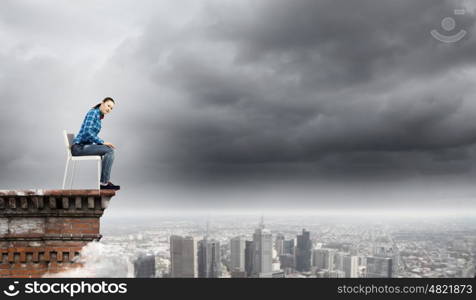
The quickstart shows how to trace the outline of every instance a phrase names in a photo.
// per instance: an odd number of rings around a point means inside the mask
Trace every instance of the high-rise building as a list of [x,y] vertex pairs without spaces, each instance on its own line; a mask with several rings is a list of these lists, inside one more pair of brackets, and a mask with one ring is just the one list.
[[221,253],[220,244],[218,241],[208,238],[209,234],[209,222],[207,219],[206,233],[203,239],[198,242],[198,277],[203,278],[217,278],[221,276]]
[[358,256],[346,255],[343,260],[343,270],[345,273],[345,277],[348,278],[358,278],[359,276],[359,258]]
[[381,257],[388,257],[394,254],[394,248],[391,244],[385,243],[380,243],[378,244],[373,246],[372,249],[372,256]]
[[240,236],[239,236],[232,238],[230,241],[230,265],[231,271],[245,271],[245,241],[244,237]]
[[336,252],[334,256],[334,266],[336,270],[344,270],[344,259],[347,254],[348,253],[342,252]]
[[134,262],[134,277],[137,278],[154,278],[155,276],[155,256],[153,255],[140,255]]
[[366,257],[366,278],[391,278],[393,274],[393,262],[392,258],[381,257],[371,256]]
[[293,254],[294,256],[294,245],[295,247],[294,239],[286,240],[284,235],[282,234],[278,234],[275,241],[275,246],[278,258],[280,255],[287,254]]
[[283,254],[295,254],[295,240],[293,239],[289,239],[291,240],[284,240],[283,243]]
[[401,262],[400,252],[398,248],[395,244],[387,243],[379,243],[379,244],[373,246],[373,255],[371,256],[378,257],[383,257],[392,258],[392,266],[393,272],[398,272]]
[[284,254],[284,244],[285,236],[282,234],[277,234],[275,241],[275,247],[278,257],[283,254]]
[[252,276],[253,268],[254,255],[255,249],[254,242],[252,241],[245,241],[245,272],[247,277],[251,277]]
[[303,229],[302,234],[297,236],[297,245],[295,250],[296,260],[296,270],[302,272],[309,272],[311,267],[312,244],[310,237],[310,232]]
[[295,269],[295,256],[292,254],[287,253],[279,256],[280,264],[280,268],[288,273]]
[[336,251],[335,249],[319,248],[321,249],[314,249],[313,252],[313,260],[317,270],[323,270],[325,269],[330,271],[334,270],[334,259]]
[[198,242],[198,277],[205,278],[217,278],[221,276],[221,264],[220,243],[215,240],[210,240],[206,237]]
[[268,273],[272,272],[272,250],[273,246],[272,241],[272,236],[271,232],[267,229],[265,229],[264,223],[262,219],[260,224],[253,235],[254,251],[254,256],[252,274],[258,275],[261,273]]
[[170,276],[173,277],[184,278],[197,277],[197,251],[196,242],[194,238],[189,236],[185,237],[175,235],[170,236],[170,246],[171,268]]

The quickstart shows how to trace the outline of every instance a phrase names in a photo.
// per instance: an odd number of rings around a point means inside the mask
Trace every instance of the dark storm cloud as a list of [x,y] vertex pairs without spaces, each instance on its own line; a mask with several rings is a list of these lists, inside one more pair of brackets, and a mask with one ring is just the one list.
[[[196,178],[225,177],[235,180],[233,174],[241,174],[246,177],[262,173],[271,176],[303,169],[332,169],[347,176],[359,173],[359,157],[366,156],[367,162],[360,167],[366,172],[378,176],[404,169],[410,172],[440,173],[441,167],[434,168],[427,161],[442,152],[468,147],[474,143],[476,134],[473,111],[475,42],[470,36],[454,45],[443,44],[430,37],[429,31],[440,26],[440,20],[462,6],[456,1],[303,1],[208,2],[201,14],[162,43],[152,43],[162,27],[152,25],[136,46],[149,71],[154,82],[177,93],[188,112],[160,122],[169,133],[167,161],[177,166],[177,171],[183,175],[198,173]],[[474,15],[469,11],[458,19],[458,25],[470,31],[474,26]],[[468,168],[455,167],[449,158],[446,163],[449,172],[467,172]],[[473,157],[472,150],[460,150],[472,153],[465,156],[469,165]]]
[[[241,18],[240,14],[226,15],[225,11],[220,11],[215,23],[209,27],[211,35],[218,38],[239,42],[239,63],[253,63],[269,56],[275,59],[271,64],[288,71],[295,69],[299,74],[309,77],[308,82],[312,84],[320,83],[318,79],[327,79],[326,84],[337,79],[337,84],[367,81],[380,72],[390,73],[387,67],[410,67],[416,58],[420,61],[419,66],[407,70],[412,74],[419,69],[423,71],[452,65],[456,62],[464,62],[475,55],[470,47],[465,47],[450,57],[449,53],[454,53],[454,49],[446,47],[435,50],[436,43],[429,43],[428,31],[440,25],[435,21],[451,14],[456,5],[456,1],[368,1],[307,1],[303,0],[298,2],[280,1],[260,1],[258,5],[243,6],[241,12],[252,16],[248,18]],[[463,28],[470,28],[474,23],[474,19],[468,16],[459,18],[459,25]],[[427,52],[436,52],[428,58]],[[423,62],[419,60],[429,58]]]

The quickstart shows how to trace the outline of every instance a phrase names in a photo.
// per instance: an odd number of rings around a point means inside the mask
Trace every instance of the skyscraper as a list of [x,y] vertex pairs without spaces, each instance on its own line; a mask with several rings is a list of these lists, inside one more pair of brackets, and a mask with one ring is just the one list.
[[279,256],[280,265],[281,269],[288,273],[295,269],[295,256],[292,254],[287,253]]
[[268,273],[272,272],[272,246],[273,248],[272,239],[272,235],[268,229],[266,229],[262,218],[260,224],[253,235],[254,251],[253,269],[252,273],[255,275],[258,275],[262,273]]
[[336,250],[332,249],[320,248],[322,249],[317,249],[313,250],[314,262],[315,267],[316,266],[317,270],[323,270],[325,269],[330,271],[334,270],[334,259]]
[[398,270],[400,263],[400,255],[398,247],[394,244],[388,243],[381,243],[373,246],[373,256],[376,257],[383,257],[392,258],[392,268],[393,272],[399,271]]
[[140,255],[134,262],[134,277],[137,278],[151,278],[155,277],[155,256],[153,255]]
[[185,237],[174,235],[170,236],[170,246],[171,268],[171,277],[186,278],[193,277],[197,277],[197,251],[196,242],[193,237]]
[[253,270],[253,266],[255,247],[253,241],[245,241],[245,268],[246,276],[251,278]]
[[334,256],[334,267],[336,270],[340,270],[343,271],[344,269],[344,259],[347,254],[348,253],[342,252],[336,252]]
[[295,253],[295,240],[293,239],[289,239],[291,240],[284,240],[283,243],[283,254],[290,254],[294,255]]
[[367,261],[366,276],[368,278],[391,278],[393,274],[393,263],[392,258],[379,257],[373,256],[368,256],[366,260]]
[[358,278],[359,276],[359,260],[358,256],[346,255],[345,257],[344,255],[343,266],[343,270],[345,273],[345,277],[348,278]]
[[284,254],[284,244],[285,236],[282,234],[277,234],[275,241],[275,248],[278,256]]
[[204,239],[200,240],[198,244],[198,277],[205,278],[217,278],[221,276],[221,264],[220,243],[215,240],[210,240],[205,236]]
[[296,253],[295,252],[296,258],[296,270],[302,272],[306,272],[310,271],[311,266],[312,244],[310,237],[310,232],[303,229],[302,234],[297,236],[297,240]]
[[278,234],[275,241],[275,246],[278,258],[280,255],[287,254],[293,254],[294,256],[294,239],[286,240],[284,235],[282,234]]
[[240,236],[239,236],[232,238],[230,241],[230,266],[232,271],[245,271],[245,241],[244,237]]

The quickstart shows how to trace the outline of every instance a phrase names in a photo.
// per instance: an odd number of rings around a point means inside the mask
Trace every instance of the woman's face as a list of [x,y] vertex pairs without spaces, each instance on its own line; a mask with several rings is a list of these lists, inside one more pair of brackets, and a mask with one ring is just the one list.
[[100,111],[105,115],[109,113],[113,110],[115,103],[111,101],[105,101],[107,102],[102,102],[99,108],[100,108]]

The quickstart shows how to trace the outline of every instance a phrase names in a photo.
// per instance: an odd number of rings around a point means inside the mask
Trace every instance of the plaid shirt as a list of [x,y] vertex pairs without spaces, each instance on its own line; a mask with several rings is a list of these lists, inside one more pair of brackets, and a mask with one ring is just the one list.
[[105,142],[97,136],[101,128],[101,113],[99,109],[92,108],[94,109],[90,109],[86,115],[79,132],[76,136],[73,141],[74,144],[91,144],[93,143],[98,144],[102,144]]

